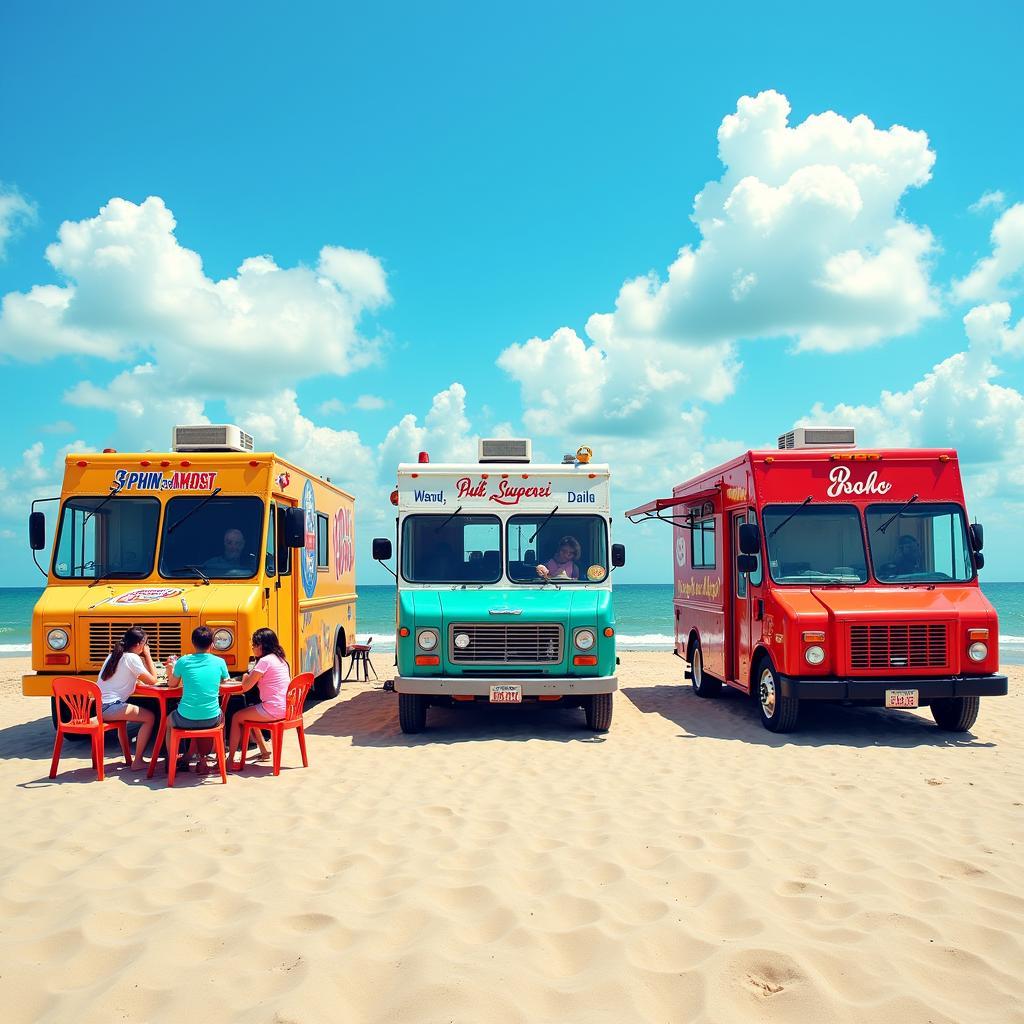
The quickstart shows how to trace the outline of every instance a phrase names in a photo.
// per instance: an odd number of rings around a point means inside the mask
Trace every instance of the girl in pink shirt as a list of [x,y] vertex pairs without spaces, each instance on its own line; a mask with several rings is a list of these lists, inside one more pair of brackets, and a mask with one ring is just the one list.
[[243,676],[244,691],[258,685],[261,700],[259,704],[248,706],[235,713],[231,725],[228,756],[229,769],[235,769],[235,755],[240,747],[242,723],[280,720],[285,717],[287,689],[290,683],[290,669],[283,650],[274,631],[268,628],[262,628],[255,631],[252,638],[253,657],[258,659],[253,667]]
[[543,578],[565,578],[579,580],[579,568],[577,563],[581,556],[581,546],[574,536],[568,535],[560,540],[558,549],[555,555],[545,563],[537,564],[536,569],[537,575]]

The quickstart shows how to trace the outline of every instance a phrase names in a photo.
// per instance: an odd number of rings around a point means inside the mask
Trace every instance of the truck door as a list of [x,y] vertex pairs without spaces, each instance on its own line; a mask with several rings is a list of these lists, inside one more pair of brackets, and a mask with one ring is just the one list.
[[755,521],[753,512],[744,511],[732,514],[731,541],[732,575],[734,579],[733,598],[733,617],[732,656],[733,679],[747,689],[749,682],[751,651],[751,589],[748,574],[738,572],[736,568],[736,558],[740,552],[739,543],[739,527],[749,521]]
[[[274,546],[276,576],[271,589],[270,624],[277,634],[292,667],[300,663],[299,652],[296,647],[296,624],[297,612],[292,550],[284,544],[284,516],[287,505],[279,499],[271,508],[277,527],[268,533],[268,549],[271,542]],[[268,550],[268,566],[270,554]]]

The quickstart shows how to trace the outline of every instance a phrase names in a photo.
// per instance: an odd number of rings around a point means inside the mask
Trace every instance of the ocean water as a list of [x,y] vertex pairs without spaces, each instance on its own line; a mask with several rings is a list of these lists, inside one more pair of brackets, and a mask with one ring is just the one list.
[[[672,586],[665,584],[621,584],[614,588],[619,648],[623,650],[671,650],[673,641],[672,628]],[[995,607],[1000,619],[1000,648],[1002,661],[1008,664],[1024,664],[1024,583],[988,583],[982,588]],[[0,588],[0,656],[22,655],[30,651],[30,625],[32,609],[41,592],[39,588]],[[390,651],[394,646],[394,588],[387,586],[358,587],[358,620],[360,641],[372,637],[375,650]]]

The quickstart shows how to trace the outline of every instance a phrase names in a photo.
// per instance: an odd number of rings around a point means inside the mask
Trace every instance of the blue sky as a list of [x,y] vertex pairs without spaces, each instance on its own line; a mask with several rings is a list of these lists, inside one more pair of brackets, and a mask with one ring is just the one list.
[[[101,11],[47,3],[7,5],[0,15],[0,351],[7,416],[0,442],[0,550],[9,586],[38,581],[25,545],[26,499],[51,492],[66,445],[162,447],[174,420],[192,414],[236,421],[358,491],[362,581],[389,580],[367,559],[369,538],[384,523],[391,467],[425,443],[437,456],[465,454],[478,434],[525,433],[550,457],[588,441],[617,471],[620,509],[805,419],[855,422],[865,443],[957,444],[964,452],[970,510],[988,525],[989,579],[1024,579],[1024,559],[1014,533],[1024,495],[1021,265],[1024,261],[1023,95],[1016,82],[1023,19],[1018,4],[863,5],[836,13],[815,5],[734,5],[722,16],[704,6],[472,5],[178,5],[168,10],[107,3]],[[623,580],[669,580],[668,537],[622,523],[631,558]],[[738,117],[724,160],[717,133],[730,114]],[[661,283],[622,289],[653,271]],[[110,263],[111,238],[126,249]]]

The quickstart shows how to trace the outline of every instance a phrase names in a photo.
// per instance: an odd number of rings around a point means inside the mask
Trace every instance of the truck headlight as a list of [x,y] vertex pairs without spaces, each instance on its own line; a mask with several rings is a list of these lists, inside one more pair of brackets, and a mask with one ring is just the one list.
[[63,650],[68,646],[69,638],[67,631],[61,628],[55,628],[49,630],[46,636],[47,645],[53,650],[58,651]]
[[218,650],[223,651],[228,649],[234,644],[234,637],[232,631],[226,628],[219,628],[214,632],[213,641],[213,647]]
[[462,632],[455,634],[454,643],[455,647],[461,650],[467,649],[471,642],[469,634]]
[[438,637],[436,632],[430,629],[422,629],[417,634],[417,645],[423,650],[430,651],[437,647]]
[[810,664],[816,666],[822,664],[825,659],[825,651],[821,646],[813,645],[806,648],[804,655],[806,661]]
[[968,649],[968,655],[974,662],[981,662],[987,657],[988,651],[987,643],[979,642],[975,642],[970,645]]
[[575,646],[582,650],[588,650],[594,646],[596,640],[595,633],[590,629],[584,628],[576,630],[574,637]]

